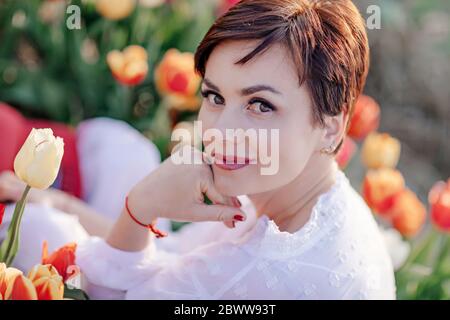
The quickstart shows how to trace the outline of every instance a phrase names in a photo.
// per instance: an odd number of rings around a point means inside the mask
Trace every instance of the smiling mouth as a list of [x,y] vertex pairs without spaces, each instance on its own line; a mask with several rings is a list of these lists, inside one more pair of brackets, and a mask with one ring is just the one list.
[[214,161],[214,165],[219,168],[228,171],[237,170],[245,167],[254,162],[249,159],[250,158],[246,158],[234,156],[227,156],[219,154],[213,154]]

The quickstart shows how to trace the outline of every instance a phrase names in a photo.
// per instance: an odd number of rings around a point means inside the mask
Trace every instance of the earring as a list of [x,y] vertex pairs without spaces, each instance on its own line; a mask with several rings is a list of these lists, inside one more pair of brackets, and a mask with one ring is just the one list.
[[322,148],[320,151],[321,155],[322,154],[330,155],[333,154],[334,150],[334,146],[332,144],[330,147],[326,148]]

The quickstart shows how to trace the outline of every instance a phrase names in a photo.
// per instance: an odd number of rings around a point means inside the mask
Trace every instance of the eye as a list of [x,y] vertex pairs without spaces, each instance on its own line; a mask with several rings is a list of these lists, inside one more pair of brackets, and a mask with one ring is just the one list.
[[251,99],[247,107],[247,110],[257,114],[262,114],[267,115],[274,111],[276,111],[276,107],[274,106],[270,103],[262,99],[257,98],[259,99]]
[[203,98],[207,99],[210,104],[215,105],[223,105],[225,104],[225,100],[218,94],[213,91],[209,90],[205,90],[207,91],[202,91],[201,94],[203,97]]

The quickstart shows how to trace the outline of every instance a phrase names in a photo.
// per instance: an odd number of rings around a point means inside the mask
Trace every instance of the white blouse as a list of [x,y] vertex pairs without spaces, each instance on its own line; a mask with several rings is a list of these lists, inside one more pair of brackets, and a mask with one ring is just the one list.
[[241,197],[242,207],[248,216],[246,222],[238,223],[235,229],[229,229],[219,222],[194,223],[186,226],[179,232],[170,234],[168,238],[154,239],[153,245],[141,252],[125,252],[112,248],[103,239],[91,238],[80,244],[76,260],[89,283],[89,294],[95,298],[157,299],[395,299],[395,284],[393,266],[377,225],[364,201],[352,187],[344,173],[339,170],[333,188],[320,196],[312,211],[309,221],[295,233],[281,232],[275,223],[266,216],[256,217],[255,210],[247,197]]

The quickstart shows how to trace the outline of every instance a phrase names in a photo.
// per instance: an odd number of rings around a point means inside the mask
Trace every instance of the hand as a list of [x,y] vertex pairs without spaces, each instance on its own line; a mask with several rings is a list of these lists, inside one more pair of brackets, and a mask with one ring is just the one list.
[[[22,181],[11,171],[4,171],[0,173],[0,202],[18,202],[21,198],[26,186],[26,184]],[[51,190],[43,190],[31,189],[28,195],[28,201],[32,203],[44,203],[51,206],[53,205],[54,199],[53,194]]]
[[[154,171],[135,186],[129,194],[129,207],[136,218],[143,223],[149,224],[158,217],[179,221],[191,222],[204,221],[223,221],[229,227],[234,227],[235,222],[245,220],[246,216],[239,208],[239,201],[234,197],[227,197],[220,194],[214,185],[213,174],[210,166],[203,162],[203,153],[187,145],[177,152],[194,152],[194,155],[202,164],[175,164],[170,157],[165,161]],[[204,193],[212,201],[212,205],[204,204]]]
[[12,171],[4,171],[0,173],[0,202],[15,202],[19,201],[25,188],[25,184],[19,179],[15,175]]

